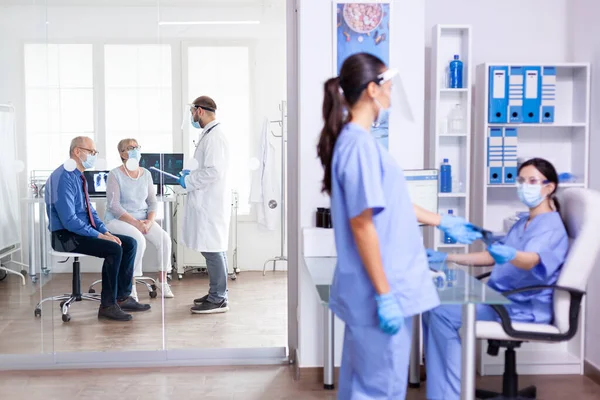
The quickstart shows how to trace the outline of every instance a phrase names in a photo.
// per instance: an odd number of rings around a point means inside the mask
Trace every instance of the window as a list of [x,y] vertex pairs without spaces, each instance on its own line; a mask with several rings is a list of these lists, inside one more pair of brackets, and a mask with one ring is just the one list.
[[250,213],[249,195],[250,187],[249,152],[251,133],[250,108],[250,75],[249,48],[245,46],[233,47],[204,47],[194,46],[188,48],[188,103],[202,95],[207,95],[214,99],[218,107],[217,115],[222,124],[230,145],[230,166],[232,188],[238,192],[240,201],[239,206],[239,213],[246,214]]
[[67,159],[70,142],[74,136],[84,135],[94,138],[94,105],[92,51],[92,45],[86,44],[26,44],[24,48],[26,111],[26,128],[28,156],[28,171],[55,168]]
[[111,169],[121,163],[117,149],[118,142],[124,138],[135,138],[142,147],[142,153],[160,152],[168,153],[173,151],[172,98],[171,69],[171,50],[169,45],[106,45],[104,49],[105,67],[106,144],[108,168]]

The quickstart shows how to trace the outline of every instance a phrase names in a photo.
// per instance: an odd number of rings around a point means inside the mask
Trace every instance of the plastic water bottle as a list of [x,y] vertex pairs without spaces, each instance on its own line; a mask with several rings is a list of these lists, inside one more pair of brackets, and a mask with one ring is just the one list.
[[462,80],[463,70],[463,62],[459,60],[459,55],[454,55],[454,60],[450,62],[449,67],[449,88],[462,88],[463,86]]
[[452,193],[452,178],[451,167],[447,159],[443,159],[443,162],[440,168],[440,192],[445,193]]
[[[444,234],[444,240],[443,238],[444,243],[449,244],[455,244],[456,242],[456,240],[455,240],[445,233]],[[448,215],[454,216],[453,215],[453,210],[451,209],[448,210]]]
[[448,115],[448,133],[465,133],[464,114],[462,108],[460,104],[456,104],[451,110]]

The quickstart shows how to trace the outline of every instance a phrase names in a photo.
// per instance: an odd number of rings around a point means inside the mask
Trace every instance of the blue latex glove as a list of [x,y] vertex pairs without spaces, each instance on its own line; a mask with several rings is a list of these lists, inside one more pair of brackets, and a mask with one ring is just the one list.
[[393,294],[389,293],[376,296],[377,306],[377,310],[380,324],[379,325],[380,329],[385,333],[390,335],[394,335],[404,326],[404,317],[400,309],[400,307],[396,298]]
[[430,270],[431,269],[437,271],[443,266],[447,258],[447,254],[448,253],[435,251],[431,249],[426,249],[427,256]]
[[511,261],[515,258],[517,254],[517,250],[512,247],[504,245],[498,244],[494,244],[489,246],[487,250],[493,258],[497,264],[503,264]]
[[438,228],[459,243],[466,244],[470,244],[475,241],[482,238],[482,234],[473,228],[472,224],[468,222],[463,218],[450,215],[443,215],[440,224]]
[[178,183],[185,189],[186,189],[185,181],[185,177],[190,174],[190,170],[182,170],[180,178]]

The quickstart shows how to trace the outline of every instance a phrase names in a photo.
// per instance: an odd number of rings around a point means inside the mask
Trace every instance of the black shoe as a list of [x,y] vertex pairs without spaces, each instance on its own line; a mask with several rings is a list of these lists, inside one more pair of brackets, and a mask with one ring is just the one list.
[[207,314],[224,313],[228,311],[229,309],[227,300],[223,300],[219,303],[212,303],[207,301],[199,305],[194,306],[190,309],[191,313],[196,314]]
[[197,299],[193,299],[195,300],[193,301],[194,305],[198,306],[206,302],[207,302],[209,295],[206,295],[202,297]]
[[145,311],[150,310],[151,306],[148,304],[143,304],[138,302],[133,298],[130,296],[123,300],[118,302],[119,307],[124,311],[136,312],[141,311]]
[[133,318],[131,315],[124,312],[117,304],[115,304],[106,307],[100,306],[98,313],[98,319],[105,319],[119,321],[129,321]]

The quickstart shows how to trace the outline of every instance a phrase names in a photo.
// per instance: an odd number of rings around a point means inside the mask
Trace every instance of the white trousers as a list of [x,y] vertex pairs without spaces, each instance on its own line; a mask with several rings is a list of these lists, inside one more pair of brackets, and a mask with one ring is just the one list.
[[146,247],[146,240],[150,241],[157,249],[157,254],[158,266],[160,271],[171,271],[171,239],[167,232],[163,230],[161,226],[154,222],[151,228],[147,234],[142,234],[137,228],[130,224],[121,220],[113,219],[106,225],[108,230],[114,234],[118,234],[132,237],[137,243],[137,247],[134,266],[134,277],[138,277],[143,276],[142,267],[142,262]]

